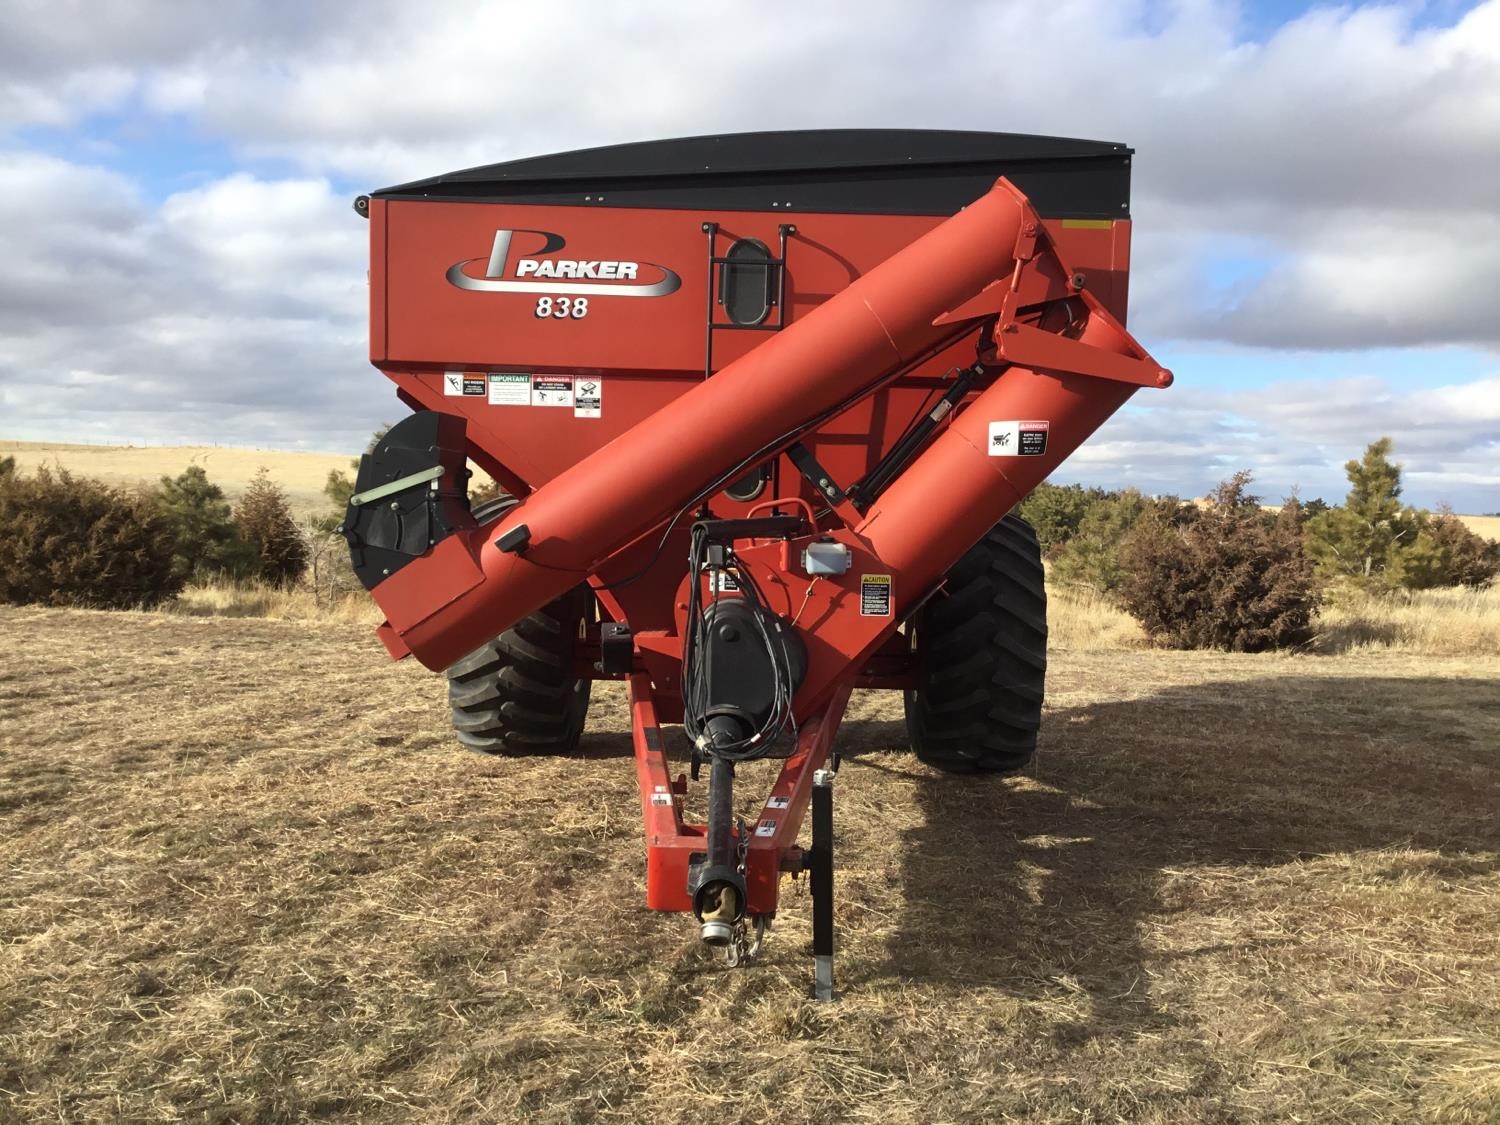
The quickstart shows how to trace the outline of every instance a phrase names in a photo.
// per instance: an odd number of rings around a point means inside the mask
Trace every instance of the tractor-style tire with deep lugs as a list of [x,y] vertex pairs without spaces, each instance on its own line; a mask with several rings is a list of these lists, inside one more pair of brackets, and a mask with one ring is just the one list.
[[[593,617],[593,594],[587,586],[580,586],[542,609],[526,617],[446,670],[453,725],[459,741],[468,749],[487,754],[567,754],[575,751],[586,720],[591,682],[575,674],[575,653],[581,634]],[[515,502],[507,497],[475,506],[474,515],[482,524]]]
[[1035,754],[1043,704],[1047,648],[1046,593],[1040,547],[1031,525],[1012,514],[1001,521],[948,572],[943,588],[918,612],[914,625],[918,686],[906,692],[906,721],[912,749],[923,762],[953,773],[1008,773],[1026,768]]

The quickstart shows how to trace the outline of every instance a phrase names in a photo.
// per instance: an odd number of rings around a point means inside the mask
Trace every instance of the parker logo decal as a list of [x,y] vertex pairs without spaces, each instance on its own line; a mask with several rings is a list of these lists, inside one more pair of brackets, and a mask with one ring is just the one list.
[[488,258],[474,258],[456,263],[447,270],[446,279],[457,288],[474,291],[594,297],[657,297],[671,294],[681,287],[679,275],[661,265],[633,261],[562,258],[555,255],[567,245],[563,236],[554,232],[520,229],[497,229]]

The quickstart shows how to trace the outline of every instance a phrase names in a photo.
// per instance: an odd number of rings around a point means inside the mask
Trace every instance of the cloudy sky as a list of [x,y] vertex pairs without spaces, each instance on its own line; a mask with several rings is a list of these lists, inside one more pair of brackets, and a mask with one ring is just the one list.
[[1061,471],[1060,478],[1198,495],[1235,468],[1254,468],[1263,494],[1343,495],[1342,462],[1382,433],[1394,436],[1415,502],[1500,511],[1500,0],[1321,5],[1294,0],[1069,0],[777,2],[479,3],[78,0],[0,0],[0,437],[351,450],[402,410],[364,358],[365,225],[348,206],[356,192],[460,167],[597,144],[725,131],[862,126],[955,128],[1060,134],[1124,141],[1135,147],[1132,329],[1179,378],[1170,392],[1146,392]]

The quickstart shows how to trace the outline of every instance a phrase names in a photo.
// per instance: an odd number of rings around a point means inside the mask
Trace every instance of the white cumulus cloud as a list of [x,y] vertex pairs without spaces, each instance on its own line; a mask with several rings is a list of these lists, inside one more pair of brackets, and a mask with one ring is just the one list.
[[[344,446],[397,409],[364,358],[365,227],[348,209],[349,184],[371,187],[471,165],[596,144],[734,130],[861,126],[960,128],[1101,137],[1135,146],[1133,329],[1150,345],[1176,339],[1265,354],[1269,382],[1287,349],[1349,352],[1349,381],[1295,386],[1281,407],[1205,392],[1186,370],[1172,394],[1133,410],[1080,455],[1077,465],[1179,488],[1251,459],[1281,479],[1338,479],[1340,462],[1376,433],[1394,431],[1410,452],[1413,480],[1464,482],[1476,497],[1491,481],[1493,381],[1426,392],[1357,380],[1362,348],[1500,350],[1500,319],[1491,310],[1500,270],[1500,0],[1461,9],[1417,2],[1316,7],[1258,38],[1233,0],[835,2],[642,0],[628,5],[441,3],[163,5],[150,0],[9,0],[0,19],[0,238],[0,400],[12,425],[38,434],[161,435]],[[159,125],[223,147],[243,168],[161,200],[133,180],[119,154]]]

